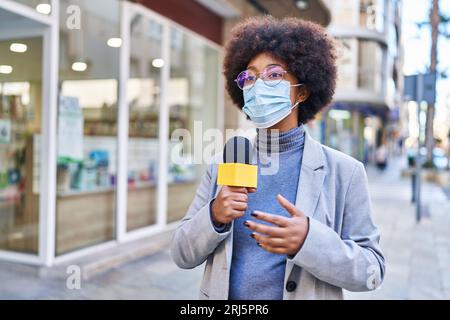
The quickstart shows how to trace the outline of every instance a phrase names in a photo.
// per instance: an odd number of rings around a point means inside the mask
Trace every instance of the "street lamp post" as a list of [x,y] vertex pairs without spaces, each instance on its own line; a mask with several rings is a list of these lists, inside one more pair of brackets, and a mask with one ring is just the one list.
[[405,77],[404,90],[404,97],[405,101],[416,101],[418,106],[417,114],[418,120],[418,135],[417,152],[415,164],[415,180],[413,183],[413,199],[416,203],[416,219],[418,223],[421,219],[422,212],[421,199],[421,178],[422,160],[420,152],[422,144],[421,137],[422,132],[421,117],[421,108],[422,102],[430,103],[435,103],[436,73],[427,73],[425,74],[418,74],[407,76]]
[[415,163],[416,167],[415,180],[415,190],[416,212],[416,221],[420,223],[421,217],[421,170],[422,166],[421,155],[421,132],[422,134],[421,125],[421,105],[423,93],[423,74],[418,74],[416,78],[417,84],[417,106],[418,128],[417,153]]

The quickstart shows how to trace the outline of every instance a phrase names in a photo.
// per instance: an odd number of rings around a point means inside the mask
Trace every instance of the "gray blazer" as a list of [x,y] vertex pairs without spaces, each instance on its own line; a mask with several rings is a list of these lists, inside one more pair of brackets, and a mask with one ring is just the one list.
[[[306,134],[304,150],[296,201],[295,205],[309,217],[309,230],[301,250],[293,257],[287,257],[285,273],[283,299],[343,299],[342,288],[352,291],[371,291],[381,284],[385,271],[384,257],[379,246],[379,232],[372,219],[372,211],[366,174],[362,163],[340,152],[322,145]],[[171,244],[171,253],[174,261],[180,268],[194,268],[206,261],[203,278],[200,289],[200,299],[228,299],[229,277],[233,245],[232,226],[228,232],[218,233],[213,227],[210,216],[210,203],[220,189],[216,186],[217,164],[209,165],[191,205],[174,234]]]

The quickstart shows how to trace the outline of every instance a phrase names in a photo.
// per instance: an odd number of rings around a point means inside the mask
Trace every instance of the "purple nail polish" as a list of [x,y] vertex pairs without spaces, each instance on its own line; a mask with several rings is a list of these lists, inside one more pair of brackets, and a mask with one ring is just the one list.
[[246,221],[242,224],[244,224],[244,226],[249,227],[249,223]]
[[251,232],[250,237],[254,239],[255,238],[255,234],[253,232],[252,234]]
[[256,217],[259,215],[255,212],[253,212],[252,211],[251,216]]

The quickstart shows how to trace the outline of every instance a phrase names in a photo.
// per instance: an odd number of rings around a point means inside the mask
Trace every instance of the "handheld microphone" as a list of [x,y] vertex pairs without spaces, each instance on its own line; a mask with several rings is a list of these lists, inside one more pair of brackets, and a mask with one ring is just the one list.
[[223,163],[220,163],[218,167],[218,173],[217,184],[220,185],[234,186],[252,188],[257,188],[257,175],[258,169],[257,165],[251,165],[252,155],[252,151],[253,151],[251,143],[246,137],[236,136],[228,140],[224,147],[223,158]]

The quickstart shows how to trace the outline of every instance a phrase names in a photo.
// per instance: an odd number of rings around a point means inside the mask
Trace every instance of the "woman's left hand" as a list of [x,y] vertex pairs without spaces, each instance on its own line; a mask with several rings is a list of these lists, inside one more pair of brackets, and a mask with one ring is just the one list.
[[290,218],[258,211],[254,211],[252,214],[256,219],[265,221],[275,225],[276,226],[270,226],[247,220],[244,224],[250,229],[254,231],[251,235],[262,248],[272,253],[281,254],[285,254],[293,257],[301,248],[307,235],[309,227],[309,221],[305,214],[302,212],[285,198],[278,193],[277,199],[281,205],[291,216]]

